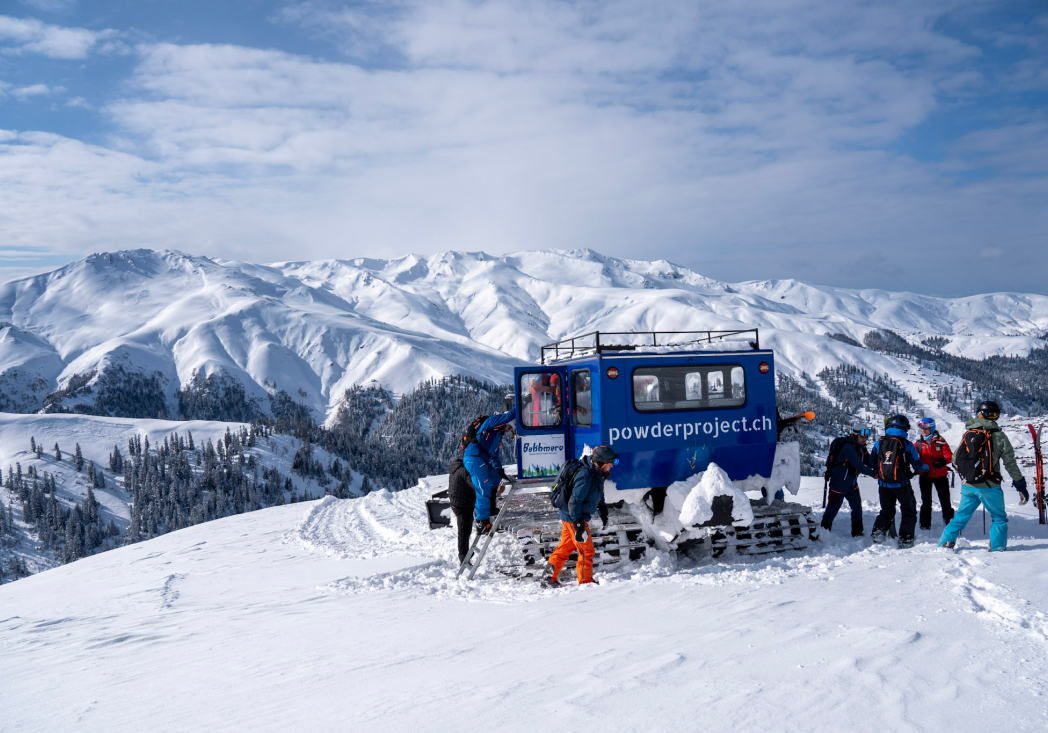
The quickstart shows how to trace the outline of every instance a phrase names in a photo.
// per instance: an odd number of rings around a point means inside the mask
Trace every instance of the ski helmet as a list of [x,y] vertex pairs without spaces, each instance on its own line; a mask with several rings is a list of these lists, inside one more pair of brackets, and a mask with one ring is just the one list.
[[918,427],[923,429],[928,427],[933,434],[936,430],[936,424],[934,419],[929,417],[925,417],[918,421]]
[[910,423],[907,417],[901,414],[896,414],[886,419],[886,428],[898,428],[904,431],[910,431]]
[[995,420],[1000,417],[1001,410],[997,402],[986,400],[980,403],[976,411],[977,415],[990,420]]

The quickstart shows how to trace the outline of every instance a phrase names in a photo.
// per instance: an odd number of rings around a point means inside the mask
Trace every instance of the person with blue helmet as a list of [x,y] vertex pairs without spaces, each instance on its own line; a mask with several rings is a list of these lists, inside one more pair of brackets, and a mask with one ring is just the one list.
[[890,527],[894,528],[897,501],[901,510],[901,519],[898,536],[898,548],[912,548],[918,518],[916,500],[911,481],[912,475],[925,473],[929,469],[921,460],[920,454],[908,438],[910,423],[904,415],[897,414],[885,419],[885,435],[875,444],[871,453],[871,464],[875,467],[878,483],[881,510],[874,523],[871,537],[875,543],[882,543]]
[[945,439],[937,432],[935,420],[930,417],[925,417],[918,421],[919,436],[915,442],[915,446],[920,454],[922,462],[929,467],[928,471],[920,475],[918,484],[921,496],[921,503],[919,513],[919,527],[923,530],[930,530],[932,517],[932,499],[933,489],[937,493],[942,511],[944,526],[949,524],[954,514],[951,500],[948,473],[948,467],[952,458],[952,451]]
[[499,450],[504,432],[512,431],[516,413],[515,408],[501,414],[489,416],[476,427],[475,436],[469,435],[464,440],[463,463],[471,478],[476,494],[476,501],[474,510],[477,533],[489,532],[491,525],[492,499],[502,480],[508,480],[501,461]]

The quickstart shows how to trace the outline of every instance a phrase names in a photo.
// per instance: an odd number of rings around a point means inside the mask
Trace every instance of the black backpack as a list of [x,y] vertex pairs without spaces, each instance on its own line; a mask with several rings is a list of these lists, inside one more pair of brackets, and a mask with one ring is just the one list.
[[846,440],[844,437],[837,437],[831,443],[825,464],[826,468],[824,477],[828,479],[831,471],[839,465],[837,460],[840,449]]
[[970,485],[978,483],[1001,483],[1002,475],[995,468],[993,461],[991,448],[992,442],[992,433],[998,430],[991,428],[987,430],[979,429],[970,429],[966,431],[955,454],[955,462],[958,472],[964,481]]
[[460,450],[464,451],[467,446],[472,443],[478,443],[478,431],[483,422],[488,419],[489,415],[481,415],[474,420],[467,429],[462,439],[461,443]]
[[577,459],[570,459],[561,467],[551,491],[550,500],[553,507],[560,510],[570,511],[569,506],[572,493],[574,480],[578,472],[584,468],[582,461]]
[[877,477],[884,482],[902,483],[911,479],[913,475],[909,461],[906,455],[907,441],[897,436],[888,435],[881,438],[878,447],[878,456]]

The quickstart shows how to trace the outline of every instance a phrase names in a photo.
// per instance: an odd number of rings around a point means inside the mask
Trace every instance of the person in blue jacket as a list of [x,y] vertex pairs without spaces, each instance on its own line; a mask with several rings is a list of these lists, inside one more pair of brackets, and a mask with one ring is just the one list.
[[861,537],[864,532],[860,491],[858,487],[858,477],[860,473],[870,476],[876,475],[874,469],[869,466],[870,454],[865,446],[872,432],[870,428],[863,426],[857,426],[851,429],[851,435],[835,440],[828,460],[827,472],[829,493],[828,502],[821,524],[824,529],[831,532],[833,521],[845,500],[849,502],[852,518],[852,537]]
[[608,524],[608,509],[604,499],[604,483],[613,467],[618,464],[618,454],[608,446],[596,446],[590,456],[586,456],[570,478],[571,492],[567,508],[558,510],[562,525],[561,542],[551,554],[544,570],[543,581],[549,587],[559,587],[558,575],[573,552],[577,552],[576,576],[579,584],[597,583],[593,577],[593,563],[595,552],[589,521],[594,512],[598,512],[604,527]]
[[501,414],[491,416],[482,422],[476,431],[476,439],[467,443],[463,453],[463,463],[470,475],[476,493],[475,516],[477,533],[487,533],[491,527],[492,498],[501,481],[508,479],[503,467],[499,453],[503,433],[512,431],[516,413],[515,408]]
[[913,546],[917,519],[917,505],[911,482],[912,475],[926,472],[929,468],[921,460],[919,451],[908,439],[909,421],[904,415],[898,414],[887,418],[885,435],[875,444],[871,453],[871,463],[875,469],[878,481],[881,510],[875,521],[871,536],[875,543],[882,543],[890,527],[894,528],[896,502],[900,504],[901,516],[898,538],[898,548],[908,548]]

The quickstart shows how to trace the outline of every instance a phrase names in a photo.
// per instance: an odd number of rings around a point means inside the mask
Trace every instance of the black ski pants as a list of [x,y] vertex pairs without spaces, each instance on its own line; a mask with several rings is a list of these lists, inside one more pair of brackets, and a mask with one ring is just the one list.
[[457,507],[453,506],[452,509],[456,519],[457,529],[457,542],[458,554],[460,558],[464,557],[469,550],[470,544],[470,536],[474,519],[474,507]]
[[938,497],[942,510],[944,525],[948,525],[954,515],[954,510],[952,506],[948,476],[932,478],[921,475],[919,479],[919,485],[921,496],[921,505],[919,515],[919,524],[922,529],[927,529],[931,528],[932,506],[932,491],[934,487]]
[[[475,507],[471,505],[466,507],[460,507],[452,506],[452,510],[456,518],[458,555],[461,557],[465,556],[469,550],[470,544],[470,536],[475,515]],[[497,509],[495,495],[493,494],[490,503],[492,520],[494,517]]]
[[862,524],[862,511],[860,491],[857,486],[843,493],[830,490],[827,506],[822,519],[822,525],[829,529],[842,506],[846,498],[851,510],[853,527]]
[[898,534],[900,539],[914,539],[917,520],[917,511],[916,500],[911,482],[907,482],[899,487],[891,488],[879,485],[879,495],[881,510],[874,523],[873,532],[888,533],[888,527],[894,525],[896,510],[896,501],[900,506],[901,520]]

